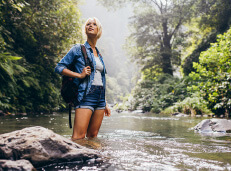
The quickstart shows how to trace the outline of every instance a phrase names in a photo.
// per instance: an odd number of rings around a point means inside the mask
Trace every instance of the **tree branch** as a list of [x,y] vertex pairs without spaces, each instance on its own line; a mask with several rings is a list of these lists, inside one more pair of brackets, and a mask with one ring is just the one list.
[[165,0],[166,4],[165,2],[165,12],[167,12],[168,4],[168,0]]
[[181,25],[184,18],[184,16],[182,16],[182,10],[184,9],[185,5],[184,5],[186,1],[187,0],[184,0],[183,3],[183,4],[180,8],[179,15],[180,13],[180,17],[178,22],[172,33],[169,35],[170,37],[171,38],[179,28]]
[[183,18],[182,16],[179,20],[179,21],[171,34],[169,35],[170,37],[171,38],[179,28],[180,27],[182,23]]
[[161,0],[160,0],[160,5],[162,10],[163,8],[163,4]]
[[[184,16],[182,11],[185,9],[186,4],[185,6],[187,0],[184,0],[183,3],[183,4],[180,9],[180,13],[179,11],[180,15],[180,17],[178,22],[175,28],[171,34],[169,35],[172,36],[173,36],[177,30],[178,30],[182,23],[185,18],[189,15],[190,15],[190,11],[189,13],[183,13],[185,14]],[[193,0],[188,6],[189,6],[190,9],[191,7],[196,1],[197,0]]]
[[151,0],[159,9],[162,14],[162,7],[158,4],[156,0]]

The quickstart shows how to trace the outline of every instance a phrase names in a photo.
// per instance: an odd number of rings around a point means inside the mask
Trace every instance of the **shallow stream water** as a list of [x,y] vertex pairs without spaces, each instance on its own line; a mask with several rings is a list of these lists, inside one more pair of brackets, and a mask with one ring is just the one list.
[[[59,165],[40,168],[40,170],[169,170],[231,170],[231,136],[221,135],[222,134],[203,135],[196,133],[191,129],[204,118],[196,118],[186,117],[180,118],[148,113],[144,114],[120,113],[112,113],[112,117],[105,117],[102,124],[98,137],[98,138],[84,140],[79,143],[87,147],[97,150],[108,161],[100,164],[92,163],[92,162],[82,165],[78,163],[61,164]],[[68,126],[68,113],[55,113],[57,114],[28,116],[10,116],[0,117],[0,134],[9,132],[31,126],[42,126],[52,130],[57,133],[67,138],[71,137],[72,131]]]

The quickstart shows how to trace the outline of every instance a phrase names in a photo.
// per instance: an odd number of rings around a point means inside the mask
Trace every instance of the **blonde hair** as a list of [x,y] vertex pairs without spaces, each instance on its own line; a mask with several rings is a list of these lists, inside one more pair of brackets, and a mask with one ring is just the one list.
[[83,28],[84,32],[84,33],[87,37],[86,32],[86,25],[88,24],[90,20],[94,20],[96,23],[98,29],[97,38],[98,39],[101,37],[102,33],[102,25],[99,20],[95,17],[91,18],[88,18],[85,23]]

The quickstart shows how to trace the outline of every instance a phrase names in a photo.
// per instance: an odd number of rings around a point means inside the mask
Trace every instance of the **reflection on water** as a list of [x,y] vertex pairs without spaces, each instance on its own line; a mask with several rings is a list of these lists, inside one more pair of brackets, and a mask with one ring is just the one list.
[[[160,115],[150,114],[121,114],[113,113],[111,117],[105,117],[98,138],[90,139],[78,140],[78,143],[82,145],[96,150],[105,157],[106,162],[102,163],[94,161],[90,161],[86,164],[82,165],[78,163],[69,163],[46,167],[55,170],[140,170],[231,170],[231,140],[230,136],[203,136],[194,132],[191,128],[201,121],[201,118],[178,118]],[[68,126],[68,115],[64,113],[60,113],[58,114],[35,116],[8,116],[0,118],[0,133],[4,133],[30,126],[35,126],[39,125],[50,129],[57,133],[69,138],[71,137],[72,131]]]

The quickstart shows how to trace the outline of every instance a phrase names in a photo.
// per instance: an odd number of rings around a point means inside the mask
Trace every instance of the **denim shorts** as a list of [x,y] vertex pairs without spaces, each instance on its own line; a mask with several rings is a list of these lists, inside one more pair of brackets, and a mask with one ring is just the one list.
[[76,109],[80,108],[84,108],[91,109],[93,113],[96,110],[105,109],[106,104],[105,99],[105,88],[102,86],[98,86],[92,85],[88,93],[82,101],[78,103],[78,101],[75,106]]

